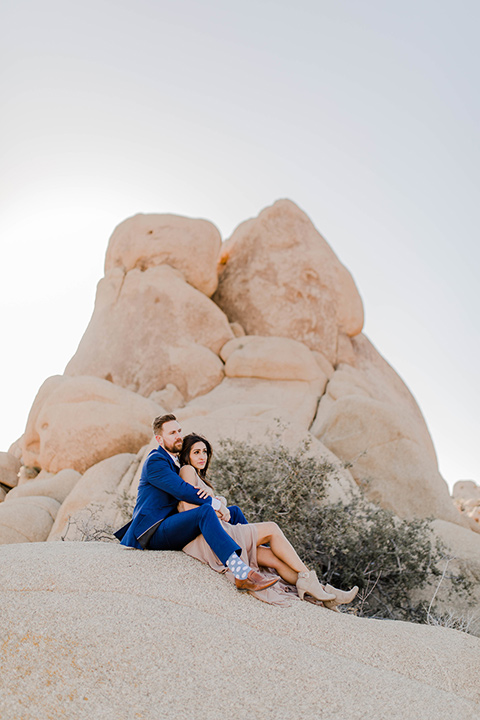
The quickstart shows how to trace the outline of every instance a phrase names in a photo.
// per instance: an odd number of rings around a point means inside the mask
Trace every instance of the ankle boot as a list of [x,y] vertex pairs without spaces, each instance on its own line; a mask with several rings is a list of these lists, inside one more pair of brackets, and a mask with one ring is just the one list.
[[347,591],[343,591],[335,588],[332,585],[328,584],[324,587],[328,592],[334,594],[334,599],[329,601],[325,601],[324,604],[328,609],[333,610],[338,612],[337,607],[338,605],[347,604],[353,601],[356,596],[358,592],[358,586],[354,586],[351,590]]
[[299,573],[296,585],[299,597],[303,601],[305,594],[309,595],[318,600],[323,601],[334,601],[336,597],[334,593],[326,592],[322,585],[320,584],[314,571],[308,571]]

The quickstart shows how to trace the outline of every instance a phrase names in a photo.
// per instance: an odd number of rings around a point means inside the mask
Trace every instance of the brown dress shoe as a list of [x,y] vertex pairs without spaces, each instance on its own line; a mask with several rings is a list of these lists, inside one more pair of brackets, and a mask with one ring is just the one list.
[[278,582],[279,578],[267,580],[259,573],[251,569],[247,576],[244,580],[236,578],[235,583],[236,587],[240,590],[260,591],[272,586]]

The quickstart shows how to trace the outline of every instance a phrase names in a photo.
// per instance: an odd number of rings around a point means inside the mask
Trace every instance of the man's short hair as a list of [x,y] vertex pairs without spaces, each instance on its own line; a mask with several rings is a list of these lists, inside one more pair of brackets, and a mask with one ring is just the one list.
[[153,433],[155,437],[160,434],[163,426],[166,422],[175,421],[177,420],[176,416],[172,414],[166,414],[158,417],[153,421]]

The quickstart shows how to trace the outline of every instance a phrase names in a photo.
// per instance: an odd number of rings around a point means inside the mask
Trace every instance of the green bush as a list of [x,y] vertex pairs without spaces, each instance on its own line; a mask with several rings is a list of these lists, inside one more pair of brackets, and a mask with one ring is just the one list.
[[[328,504],[326,500],[328,486],[338,473],[333,464],[308,456],[308,441],[293,452],[285,448],[277,438],[269,444],[260,446],[228,439],[221,441],[211,464],[210,478],[217,492],[226,496],[230,504],[240,505],[249,522],[276,521],[304,561],[323,580],[343,589],[358,584],[360,591],[352,610],[360,615],[423,622],[427,620],[428,604],[413,600],[422,589],[433,593],[446,560],[445,549],[436,537],[428,520],[401,520],[392,513],[368,502],[363,494],[352,496],[348,503]],[[444,574],[443,582],[448,585],[450,593],[471,594],[471,583],[463,574]]]

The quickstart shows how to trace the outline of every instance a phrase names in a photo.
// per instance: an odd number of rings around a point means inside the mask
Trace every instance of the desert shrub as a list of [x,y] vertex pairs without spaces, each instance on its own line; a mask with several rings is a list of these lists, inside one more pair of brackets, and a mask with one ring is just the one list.
[[114,535],[114,529],[104,521],[102,516],[103,506],[97,503],[95,503],[90,506],[85,508],[74,516],[70,516],[64,531],[61,537],[62,541],[70,540],[86,542],[116,542]]
[[[434,535],[430,520],[404,520],[368,501],[363,494],[353,495],[347,504],[326,502],[328,484],[336,477],[337,470],[331,463],[308,456],[308,441],[294,451],[288,449],[276,438],[266,445],[257,445],[226,439],[220,442],[211,465],[210,478],[217,492],[226,496],[230,504],[237,504],[242,508],[249,522],[274,521],[279,524],[304,561],[322,580],[344,588],[357,584],[361,590],[352,610],[359,615],[425,622],[433,606],[414,600],[419,590],[433,588],[448,559],[441,541]],[[465,575],[443,573],[443,581],[452,593],[470,594],[472,585]]]

